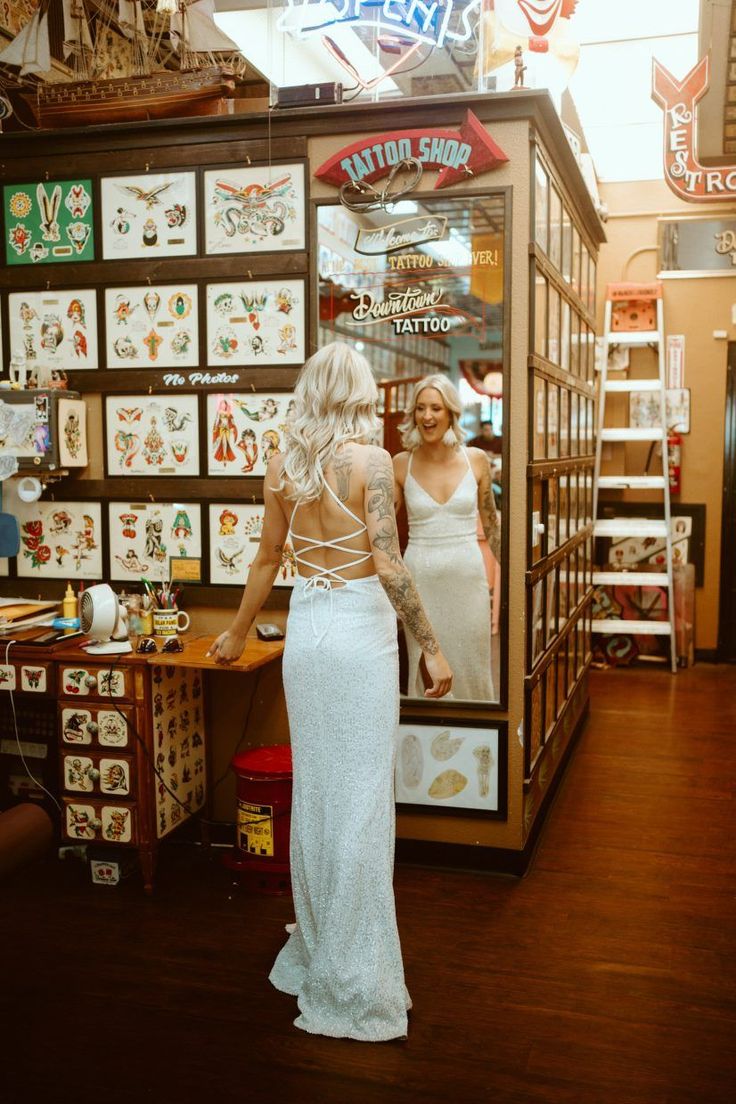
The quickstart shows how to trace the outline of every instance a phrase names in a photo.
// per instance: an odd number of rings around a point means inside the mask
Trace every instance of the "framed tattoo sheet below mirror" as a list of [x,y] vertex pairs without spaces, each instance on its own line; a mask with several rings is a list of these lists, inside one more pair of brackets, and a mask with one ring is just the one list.
[[198,290],[196,285],[167,285],[107,288],[105,294],[106,363],[108,368],[190,368],[197,367],[199,362],[198,337]]
[[98,368],[97,321],[96,294],[94,289],[70,290],[52,288],[47,291],[27,291],[10,293],[8,297],[10,355],[24,354],[28,366],[34,368],[40,366],[63,371],[94,370]]
[[478,810],[500,819],[506,817],[506,730],[500,726],[482,727],[465,726],[454,721],[451,726],[435,726],[422,723],[401,723],[398,730],[395,788],[396,803],[440,809]]
[[101,579],[103,575],[101,544],[101,505],[93,502],[60,502],[38,501],[30,504],[19,501],[14,507],[20,527],[20,550],[17,557],[17,576],[28,578]]
[[158,396],[135,394],[106,396],[106,434],[107,474],[111,476],[153,475],[170,476],[199,475],[199,425],[197,396],[177,394]]
[[3,189],[3,209],[5,232],[5,256],[7,265],[32,265],[94,260],[94,238],[92,185],[89,179],[70,181],[51,181],[5,185]]
[[243,393],[209,394],[207,398],[208,475],[240,475],[261,476],[265,474],[269,459],[282,451],[284,434],[294,404],[293,393]]
[[101,178],[101,207],[103,259],[151,258],[197,255],[196,201],[196,174],[192,172],[175,173],[140,173],[128,176],[105,177]]
[[245,253],[284,250],[303,250],[305,246],[305,180],[303,163],[254,166],[246,168],[227,167],[204,172],[205,250],[206,254]]
[[114,580],[139,580],[142,575],[152,581],[166,581],[171,578],[170,561],[171,556],[201,560],[202,544],[201,505],[193,503],[135,503],[115,501],[108,504],[109,518],[110,578]]
[[[209,540],[210,582],[215,585],[222,584],[243,586],[260,543],[265,509],[264,505],[244,505],[240,503],[217,503],[209,505]],[[287,542],[283,549],[281,565],[274,583],[278,587],[292,587],[297,576],[297,568],[292,545]]]
[[228,363],[251,366],[266,365],[301,365],[305,358],[305,283],[301,278],[208,284],[207,289],[207,360],[209,365]]

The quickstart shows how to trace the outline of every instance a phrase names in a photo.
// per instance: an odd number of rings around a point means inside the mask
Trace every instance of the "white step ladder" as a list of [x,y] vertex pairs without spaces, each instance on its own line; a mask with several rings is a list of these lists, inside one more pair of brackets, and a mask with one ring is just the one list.
[[[666,387],[665,342],[662,285],[659,281],[647,284],[611,284],[607,290],[602,357],[594,479],[593,513],[595,537],[650,537],[664,540],[666,552],[666,572],[593,570],[593,584],[615,586],[660,586],[668,592],[668,621],[625,620],[609,618],[592,621],[592,631],[599,634],[666,635],[670,637],[670,663],[673,674],[677,669],[668,454],[668,430],[666,420]],[[660,442],[662,451],[662,475],[601,474],[602,445],[606,442],[626,442],[630,441]],[[606,396],[616,392],[659,391],[660,425],[653,429],[605,426]],[[636,490],[644,489],[659,492],[657,499],[652,501],[653,518],[623,517],[597,519],[599,489]],[[647,379],[609,379],[609,350],[613,345],[633,347],[655,346],[658,354],[658,376]],[[656,329],[626,331],[612,330],[614,302],[635,301],[656,305]]]

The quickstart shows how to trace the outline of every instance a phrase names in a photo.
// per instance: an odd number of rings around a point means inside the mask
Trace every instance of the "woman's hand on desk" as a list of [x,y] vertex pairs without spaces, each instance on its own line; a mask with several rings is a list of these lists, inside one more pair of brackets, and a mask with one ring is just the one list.
[[216,663],[226,664],[236,661],[241,655],[245,649],[247,632],[242,633],[230,628],[219,635],[214,641],[205,655],[214,659]]

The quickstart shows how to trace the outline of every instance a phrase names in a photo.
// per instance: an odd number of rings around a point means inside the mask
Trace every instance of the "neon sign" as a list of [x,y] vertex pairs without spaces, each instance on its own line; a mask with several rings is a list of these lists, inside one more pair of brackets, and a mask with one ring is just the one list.
[[286,6],[277,23],[278,29],[289,32],[301,38],[324,34],[331,27],[342,25],[370,27],[420,44],[441,47],[446,43],[464,43],[475,33],[469,19],[472,14],[480,11],[482,0],[472,0],[468,3],[455,0],[404,0],[294,0],[286,0]]
[[696,106],[707,90],[709,83],[709,60],[706,54],[680,82],[663,66],[654,59],[652,98],[664,111],[664,175],[670,189],[683,199],[692,202],[733,202],[736,195],[736,165],[716,166],[705,166],[698,160],[695,134]]

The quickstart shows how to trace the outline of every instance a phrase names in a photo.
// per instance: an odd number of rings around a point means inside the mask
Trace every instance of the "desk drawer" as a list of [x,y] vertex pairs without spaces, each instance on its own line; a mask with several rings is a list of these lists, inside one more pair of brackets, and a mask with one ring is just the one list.
[[25,694],[53,694],[55,689],[55,669],[53,663],[43,662],[34,663],[17,661],[9,664],[0,664],[0,691],[12,691]]
[[65,838],[76,841],[85,841],[94,840],[114,844],[138,844],[137,808],[135,804],[107,801],[103,799],[82,797],[76,798],[64,797],[64,823],[63,830]]
[[131,758],[114,753],[87,753],[76,749],[61,751],[61,772],[60,785],[63,792],[77,794],[96,794],[111,798],[128,798],[135,794],[135,763]]
[[130,726],[134,723],[134,708],[124,705],[118,706],[119,712],[114,708],[78,702],[62,701],[59,705],[59,725],[62,745],[98,747],[106,749],[128,749],[134,747],[135,738]]
[[83,697],[100,700],[109,699],[133,699],[133,673],[130,668],[84,665],[86,666],[60,666],[60,676],[59,693],[64,696]]

